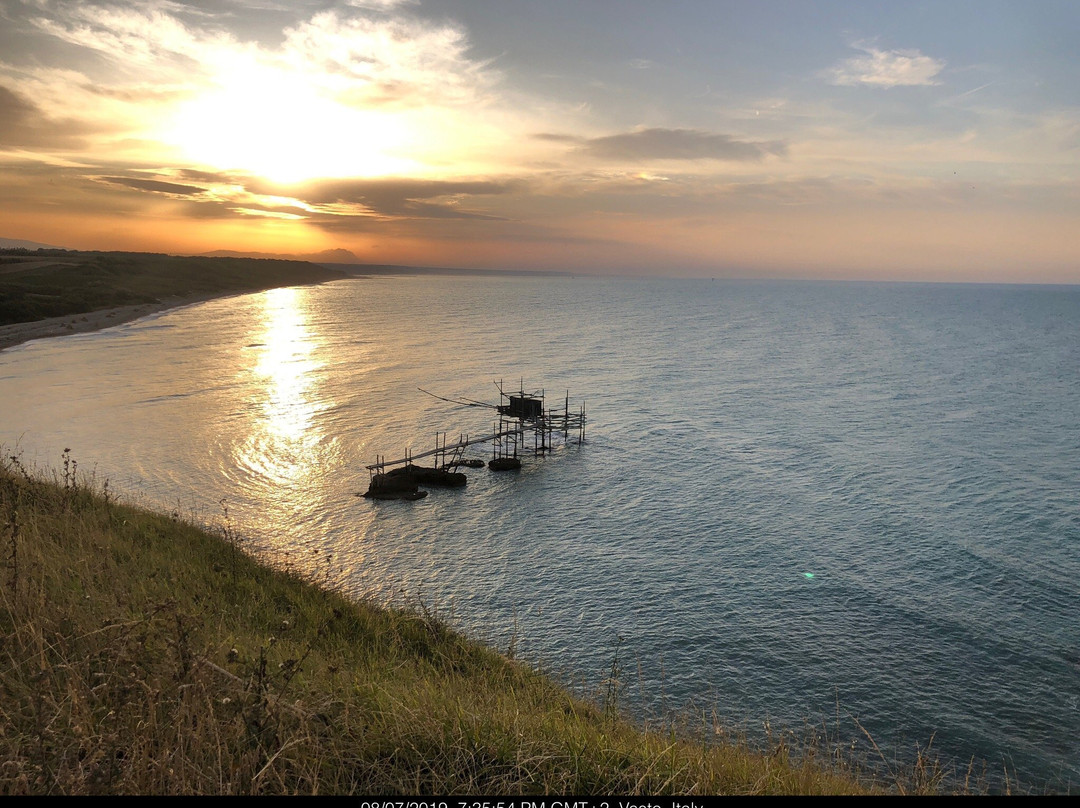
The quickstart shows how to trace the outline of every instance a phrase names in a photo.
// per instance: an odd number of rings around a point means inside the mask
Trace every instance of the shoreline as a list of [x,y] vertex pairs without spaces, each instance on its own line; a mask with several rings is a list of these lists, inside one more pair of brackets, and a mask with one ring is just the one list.
[[132,321],[156,313],[235,294],[235,291],[223,294],[208,294],[166,299],[155,303],[147,303],[102,309],[33,321],[0,326],[0,352],[34,340],[91,332]]
[[[144,303],[83,312],[28,322],[0,325],[0,353],[17,346],[34,340],[93,332],[133,321],[154,314],[216,299],[258,292],[280,287],[267,287],[263,289],[233,290],[163,299],[153,303]],[[300,284],[292,284],[298,286],[314,285],[330,282],[323,280]]]

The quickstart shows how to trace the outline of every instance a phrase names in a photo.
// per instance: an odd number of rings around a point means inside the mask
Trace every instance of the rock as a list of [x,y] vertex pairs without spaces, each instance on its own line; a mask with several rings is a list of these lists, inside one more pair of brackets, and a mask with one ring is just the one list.
[[401,474],[396,475],[388,473],[373,475],[368,491],[363,496],[367,498],[386,500],[394,499],[413,500],[420,499],[427,495],[427,491],[419,491],[416,479],[410,476]]
[[403,467],[399,467],[387,472],[386,476],[395,479],[410,479],[419,484],[444,487],[461,487],[467,485],[467,478],[465,474],[458,472],[454,472],[443,469],[416,466],[411,464]]

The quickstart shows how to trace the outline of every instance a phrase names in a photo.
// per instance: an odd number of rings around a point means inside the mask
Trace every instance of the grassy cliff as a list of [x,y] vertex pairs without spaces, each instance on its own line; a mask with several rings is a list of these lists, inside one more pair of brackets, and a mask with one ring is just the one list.
[[[94,491],[79,481],[69,458],[51,481],[38,478],[9,456],[0,466],[0,745],[0,793],[11,794],[656,794],[839,794],[872,791],[847,765],[823,750],[796,755],[783,743],[762,754],[714,732],[643,731],[613,712],[575,697],[547,677],[459,635],[428,613],[350,602],[288,572],[265,567],[238,550],[228,535],[215,536],[181,521],[114,502],[106,485]],[[905,787],[931,791],[936,783],[915,779]]]
[[253,291],[276,287],[319,282],[344,277],[342,273],[306,262],[268,259],[189,257],[145,253],[81,252],[58,250],[0,250],[0,325],[34,321],[48,318],[86,313],[102,309],[197,296],[208,296]]

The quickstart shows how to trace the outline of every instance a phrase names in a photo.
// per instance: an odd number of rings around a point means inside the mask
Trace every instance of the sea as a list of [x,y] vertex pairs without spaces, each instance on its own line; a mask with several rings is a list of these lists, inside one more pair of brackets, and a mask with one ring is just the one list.
[[[575,277],[401,275],[364,277],[217,299],[96,332],[31,342],[0,352],[0,445],[27,466],[57,471],[67,455],[84,475],[131,500],[226,532],[251,552],[355,597],[427,609],[475,637],[654,727],[678,720],[707,734],[736,734],[760,746],[810,738],[864,758],[887,775],[924,754],[989,791],[1080,792],[1080,287]],[[372,464],[493,432],[501,391],[543,396],[548,408],[587,414],[585,432],[556,433],[543,457],[523,446],[519,472],[469,469],[465,488],[436,490],[417,502],[365,500]],[[488,460],[491,445],[477,444],[466,455]]]

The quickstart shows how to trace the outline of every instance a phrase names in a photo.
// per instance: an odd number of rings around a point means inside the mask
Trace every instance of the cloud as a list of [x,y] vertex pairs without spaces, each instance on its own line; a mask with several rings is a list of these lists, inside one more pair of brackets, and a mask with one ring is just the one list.
[[358,8],[381,10],[389,10],[400,6],[417,4],[420,0],[347,0],[346,5]]
[[198,195],[206,192],[205,188],[152,179],[107,176],[99,178],[103,181],[145,191],[185,196]]
[[917,50],[882,50],[869,45],[853,44],[855,48],[865,55],[848,58],[823,73],[830,83],[840,86],[852,86],[865,85],[887,88],[902,86],[930,86],[940,84],[936,77],[946,65],[945,61],[926,56]]
[[59,2],[42,8],[43,15],[34,18],[31,23],[39,30],[69,44],[92,50],[130,72],[170,73],[180,64],[190,72],[198,73],[218,50],[238,45],[231,36],[222,32],[212,32],[188,27],[173,12],[183,8],[170,3],[159,4],[150,2],[134,3],[133,7],[96,5],[82,2]]
[[177,171],[177,176],[183,179],[204,183],[221,184],[242,184],[243,178],[229,172],[209,171],[197,169],[186,168]]
[[594,138],[580,138],[552,133],[540,133],[533,136],[544,141],[578,143],[580,151],[590,156],[606,160],[695,160],[760,161],[770,154],[783,155],[786,151],[786,145],[780,141],[756,142],[739,140],[727,135],[692,129],[649,128],[632,132]]
[[81,135],[89,131],[88,127],[69,121],[60,121],[49,118],[33,101],[3,85],[0,85],[0,148],[77,148],[84,143]]
[[122,6],[62,1],[40,6],[40,13],[31,20],[32,27],[65,43],[96,52],[126,75],[155,80],[159,85],[188,87],[244,72],[264,76],[268,81],[286,74],[301,79],[313,94],[321,94],[355,106],[396,101],[413,106],[475,104],[498,77],[488,64],[468,57],[469,42],[465,30],[452,22],[438,23],[390,13],[411,4],[410,0],[364,0],[298,20],[281,31],[282,39],[272,44],[251,40],[218,27],[219,18],[178,3],[143,0]]
[[[387,217],[499,219],[500,217],[464,209],[457,205],[467,197],[509,194],[521,189],[525,183],[517,180],[427,180],[392,178],[368,180],[361,179],[321,181],[289,190],[267,186],[263,190],[286,194],[314,206],[361,206],[372,215]],[[257,184],[252,190],[260,189]]]
[[466,30],[453,20],[415,17],[410,2],[366,2],[317,11],[330,5],[316,0],[291,5],[272,0],[217,0],[199,7],[166,0],[134,0],[130,4],[37,0],[17,22],[16,32],[40,43],[46,67],[36,57],[19,66],[0,61],[0,83],[12,88],[0,101],[6,125],[0,131],[0,146],[35,151],[44,159],[76,159],[86,164],[109,163],[123,150],[126,167],[229,169],[264,174],[279,180],[332,176],[396,176],[434,173],[491,174],[505,161],[503,145],[517,143],[508,128],[505,101],[499,94],[503,77],[487,61],[473,58]]
[[578,144],[585,142],[586,139],[578,136],[560,133],[543,133],[534,133],[532,137],[536,139],[541,140],[559,143]]
[[[521,190],[527,184],[518,180],[423,180],[404,178],[325,180],[293,185],[276,184],[255,176],[223,172],[181,170],[165,177],[99,175],[95,178],[100,182],[163,196],[190,200],[187,214],[198,217],[267,216],[303,220],[322,226],[348,219],[365,220],[364,229],[369,229],[378,222],[396,219],[468,219],[502,221],[504,217],[463,207],[462,203],[471,197],[505,195]],[[198,185],[170,181],[173,179],[195,181]]]
[[398,102],[414,106],[436,105],[446,106],[476,103],[496,79],[486,63],[469,59],[467,52],[469,45],[465,30],[451,23],[435,24],[402,17],[380,18],[365,16],[343,16],[335,11],[321,13],[286,30],[279,60],[289,68],[320,77],[320,82],[344,102],[355,104]]
[[[245,187],[248,201],[242,208],[235,205],[229,210],[251,216],[258,212],[287,213],[321,229],[333,232],[375,232],[395,223],[442,220],[506,221],[505,217],[462,207],[461,203],[471,197],[510,194],[522,188],[525,184],[516,180],[455,180],[436,181],[395,178],[371,180],[359,179],[318,181],[290,187],[274,185],[252,177]],[[274,204],[272,200],[289,200],[290,204]]]
[[0,133],[7,133],[19,126],[25,126],[27,121],[37,116],[39,112],[33,104],[12,90],[0,85]]

